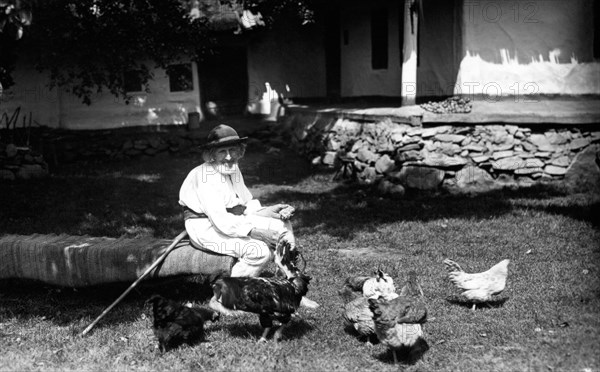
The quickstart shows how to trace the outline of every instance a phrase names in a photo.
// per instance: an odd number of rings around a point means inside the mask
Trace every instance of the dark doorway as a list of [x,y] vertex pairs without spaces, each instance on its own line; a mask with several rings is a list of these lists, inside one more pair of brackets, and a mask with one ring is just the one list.
[[339,100],[341,93],[341,75],[340,34],[341,27],[339,5],[337,2],[325,2],[322,13],[324,16],[322,20],[325,28],[325,36],[324,40],[326,63],[326,87],[327,97],[331,100],[335,101]]
[[417,103],[453,95],[454,87],[463,55],[461,25],[463,0],[447,0],[445,1],[422,1],[422,13],[419,20],[418,48]]
[[387,7],[382,9],[375,9],[371,11],[371,67],[373,70],[382,69],[388,69],[388,48],[389,50],[388,41],[388,11]]
[[219,115],[239,115],[243,113],[248,101],[248,81],[246,48],[242,46],[228,46],[217,49],[214,54],[199,64],[200,93],[204,111],[206,112],[207,102],[214,102]]

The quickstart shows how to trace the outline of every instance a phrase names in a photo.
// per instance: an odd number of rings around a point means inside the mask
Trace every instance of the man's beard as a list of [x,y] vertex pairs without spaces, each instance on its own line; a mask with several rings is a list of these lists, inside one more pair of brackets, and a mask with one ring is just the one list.
[[216,169],[219,173],[228,175],[235,174],[238,170],[238,166],[237,162],[227,163],[229,162],[225,162],[214,165]]

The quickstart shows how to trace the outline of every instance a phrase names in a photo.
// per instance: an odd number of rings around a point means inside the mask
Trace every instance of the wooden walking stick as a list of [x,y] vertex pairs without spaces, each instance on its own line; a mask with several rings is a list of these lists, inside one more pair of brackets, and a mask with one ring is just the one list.
[[153,270],[158,266],[175,247],[187,234],[185,230],[177,236],[162,255],[129,287],[109,306],[80,334],[83,336],[89,332],[104,316],[126,296],[136,285],[140,282]]

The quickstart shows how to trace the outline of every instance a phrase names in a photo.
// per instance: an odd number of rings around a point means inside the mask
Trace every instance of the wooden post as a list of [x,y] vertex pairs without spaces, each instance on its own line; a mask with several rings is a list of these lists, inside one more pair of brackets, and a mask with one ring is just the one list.
[[401,87],[401,106],[415,105],[417,89],[417,53],[418,13],[417,9],[419,0],[404,0],[404,12],[403,53]]

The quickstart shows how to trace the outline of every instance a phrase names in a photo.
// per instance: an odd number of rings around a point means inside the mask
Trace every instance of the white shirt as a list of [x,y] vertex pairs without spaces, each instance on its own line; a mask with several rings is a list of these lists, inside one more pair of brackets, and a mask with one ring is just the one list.
[[[195,168],[188,174],[181,187],[179,195],[179,204],[187,207],[198,213],[206,214],[212,225],[222,234],[232,237],[247,237],[250,231],[254,226],[246,216],[250,212],[255,211],[261,207],[260,202],[254,199],[245,184],[241,173],[238,168],[234,174],[229,175],[220,173],[209,163],[205,163]],[[247,208],[243,215],[237,216],[227,212],[225,208],[231,208],[237,205],[245,205]]]

